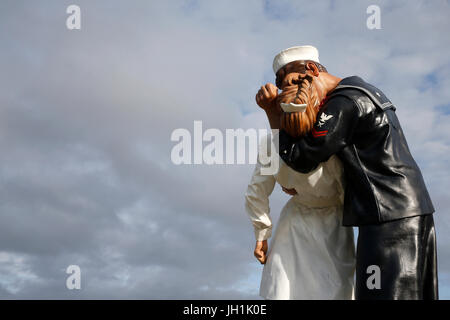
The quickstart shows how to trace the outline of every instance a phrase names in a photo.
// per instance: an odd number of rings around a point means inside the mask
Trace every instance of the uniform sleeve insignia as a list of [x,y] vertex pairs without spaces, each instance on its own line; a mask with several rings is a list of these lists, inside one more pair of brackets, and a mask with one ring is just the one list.
[[325,122],[332,118],[334,116],[332,115],[327,115],[324,113],[322,113],[319,120],[318,126],[321,127],[325,124]]

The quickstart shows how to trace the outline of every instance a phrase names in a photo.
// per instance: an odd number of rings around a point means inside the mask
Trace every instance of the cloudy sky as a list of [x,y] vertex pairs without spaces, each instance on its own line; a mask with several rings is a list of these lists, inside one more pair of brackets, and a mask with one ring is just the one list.
[[[319,48],[321,61],[331,73],[341,77],[358,75],[380,88],[395,104],[412,152],[422,170],[437,212],[435,216],[438,241],[441,298],[450,298],[450,178],[449,170],[450,140],[450,37],[450,1],[354,1],[350,6],[348,1],[110,1],[33,1],[1,0],[0,8],[0,298],[46,298],[247,299],[257,298],[262,267],[253,257],[254,235],[244,209],[244,194],[254,165],[175,165],[171,160],[171,151],[175,144],[170,138],[176,128],[185,128],[193,132],[194,120],[201,120],[205,129],[267,128],[265,116],[253,100],[259,86],[274,79],[271,68],[273,56],[280,50],[294,45],[311,44]],[[77,264],[81,269],[81,290],[67,290],[66,285],[66,267]],[[66,9],[71,3],[81,7],[81,30],[68,30]],[[381,8],[381,30],[367,29],[367,7],[373,3]],[[287,198],[277,186],[271,198],[272,216],[275,222]]]

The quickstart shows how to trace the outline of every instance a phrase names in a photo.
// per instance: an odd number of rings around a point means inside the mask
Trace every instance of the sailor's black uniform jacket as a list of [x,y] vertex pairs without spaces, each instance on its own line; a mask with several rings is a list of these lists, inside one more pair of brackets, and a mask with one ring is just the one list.
[[310,135],[300,140],[295,140],[282,130],[279,135],[279,152],[282,159],[294,170],[304,173],[312,171],[319,163],[327,160],[335,153],[343,163],[346,183],[343,224],[347,226],[355,226],[378,223],[408,217],[433,213],[434,209],[419,168],[411,155],[393,105],[379,89],[365,82],[360,77],[352,76],[342,80],[336,88],[327,97],[326,101],[318,114],[316,123]]

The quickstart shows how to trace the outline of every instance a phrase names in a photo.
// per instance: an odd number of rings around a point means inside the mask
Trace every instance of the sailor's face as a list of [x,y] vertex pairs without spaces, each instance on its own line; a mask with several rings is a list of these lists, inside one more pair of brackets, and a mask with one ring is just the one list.
[[284,90],[286,90],[290,88],[288,87],[297,86],[301,83],[303,78],[306,74],[304,74],[297,72],[290,72],[284,76],[281,82],[281,87],[279,88],[283,91]]
[[304,62],[297,61],[293,61],[282,68],[277,72],[276,77],[276,84],[279,89],[283,90],[286,86],[299,85],[302,80],[302,78],[307,76],[306,66]]
[[305,63],[298,61],[294,61],[285,66],[277,72],[276,83],[277,87],[282,91],[279,96],[279,104],[302,105],[307,104],[309,99],[309,93],[312,88],[314,79],[306,69]]
[[277,98],[277,102],[284,112],[281,118],[281,128],[287,131],[292,137],[299,137],[306,134],[312,127],[318,110],[317,107],[319,103],[317,93],[314,86],[314,77],[311,71],[307,70],[304,62],[299,61],[295,61],[288,64],[278,71],[276,82],[277,86],[281,91]]

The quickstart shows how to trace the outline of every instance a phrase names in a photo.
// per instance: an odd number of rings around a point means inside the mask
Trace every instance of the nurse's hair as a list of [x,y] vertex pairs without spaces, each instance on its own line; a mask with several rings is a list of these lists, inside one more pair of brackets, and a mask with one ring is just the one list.
[[301,103],[307,103],[306,109],[302,112],[283,112],[281,115],[280,124],[280,128],[286,131],[291,137],[298,138],[305,136],[312,130],[316,120],[320,102],[315,87],[311,85],[312,77],[307,76],[299,85],[286,86],[277,98],[277,103],[279,104],[283,102],[286,103],[292,101],[294,96],[297,96]]
[[293,61],[287,64],[277,71],[276,76],[275,83],[278,88],[281,89],[281,85],[284,78],[286,74],[286,71],[289,67],[289,69],[297,72],[304,73],[306,72],[306,66],[308,63],[312,63],[318,68],[319,72],[326,72],[327,74],[327,69],[321,64],[317,62],[310,60],[300,60],[296,61]]

